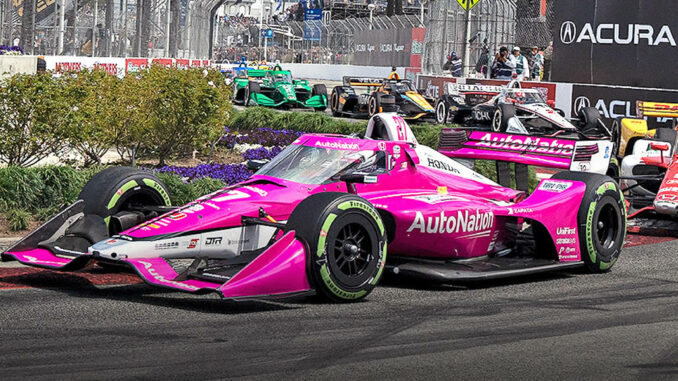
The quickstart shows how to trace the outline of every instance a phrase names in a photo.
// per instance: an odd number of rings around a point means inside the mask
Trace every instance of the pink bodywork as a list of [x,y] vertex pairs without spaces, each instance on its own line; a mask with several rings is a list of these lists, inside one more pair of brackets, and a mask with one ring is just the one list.
[[[466,258],[482,256],[504,249],[505,225],[522,223],[522,218],[538,221],[549,231],[560,261],[580,261],[580,254],[577,227],[577,212],[585,190],[584,183],[560,180],[544,180],[529,198],[522,192],[461,177],[445,171],[421,165],[415,149],[407,142],[366,140],[324,135],[304,135],[293,144],[336,149],[385,151],[392,170],[379,176],[376,184],[355,184],[356,193],[371,202],[376,208],[393,216],[395,238],[388,246],[389,255],[446,258]],[[260,207],[278,221],[286,221],[296,205],[311,194],[328,191],[347,192],[347,185],[342,182],[319,185],[302,184],[256,174],[249,180],[201,198],[179,209],[121,233],[131,239],[146,238],[174,233],[209,230],[241,226],[241,216],[258,217]],[[312,289],[306,274],[305,244],[294,237],[294,231],[278,236],[277,241],[228,281],[222,284],[196,280],[175,280],[177,273],[161,258],[125,259],[148,283],[189,292],[215,291],[228,298],[242,298],[269,295],[283,295]],[[46,250],[36,249],[30,251],[8,254],[25,263],[57,268],[67,264],[71,259],[56,257]],[[571,146],[554,150],[552,160],[559,160],[558,155],[571,155]]]

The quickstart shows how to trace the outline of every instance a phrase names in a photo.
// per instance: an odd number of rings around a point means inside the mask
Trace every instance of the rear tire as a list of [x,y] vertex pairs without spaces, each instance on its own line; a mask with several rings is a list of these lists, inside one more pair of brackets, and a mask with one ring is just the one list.
[[603,134],[600,127],[599,123],[600,117],[600,112],[594,107],[584,107],[579,110],[578,115],[580,123],[580,128],[583,134]]
[[249,82],[245,94],[245,106],[250,106],[251,102],[251,95],[253,94],[257,94],[261,92],[260,86],[258,83],[254,82]]
[[130,167],[110,167],[96,174],[86,184],[80,193],[78,198],[85,201],[84,213],[98,215],[104,219],[111,235],[120,233],[112,230],[112,226],[109,222],[111,216],[119,212],[127,210],[133,204],[152,206],[170,206],[171,202],[168,190],[158,177],[150,172]]
[[294,230],[296,235],[308,245],[308,279],[320,296],[338,302],[356,301],[367,296],[377,284],[381,277],[385,263],[387,239],[384,225],[379,214],[371,204],[359,196],[335,192],[323,192],[311,196],[302,201],[293,211],[287,222],[287,230]]
[[621,132],[622,122],[623,118],[616,118],[613,122],[611,131],[612,137],[611,135],[611,140],[614,144],[613,151],[613,155],[618,156],[620,155]]
[[372,94],[369,99],[368,104],[368,112],[370,117],[371,117],[380,112],[381,107],[380,102],[380,98],[379,100],[378,94]]
[[449,105],[443,99],[439,99],[436,104],[435,108],[436,122],[439,124],[446,124],[448,119],[449,113]]
[[626,215],[624,201],[621,189],[614,180],[607,176],[592,173],[572,172],[562,172],[551,177],[555,179],[578,181],[586,183],[586,191],[580,205],[577,218],[577,227],[581,253],[581,258],[590,272],[600,273],[609,271],[617,260],[624,242],[626,231]]
[[312,96],[319,95],[324,97],[325,106],[321,107],[315,108],[315,111],[322,112],[326,110],[327,106],[328,98],[326,86],[323,84],[314,84],[312,90]]

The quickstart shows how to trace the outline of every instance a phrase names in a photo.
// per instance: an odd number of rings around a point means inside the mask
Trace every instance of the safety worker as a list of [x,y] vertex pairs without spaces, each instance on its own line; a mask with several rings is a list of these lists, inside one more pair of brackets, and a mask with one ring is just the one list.
[[504,80],[512,80],[515,69],[515,66],[509,57],[509,52],[507,47],[502,46],[496,56],[491,68],[491,78],[494,78]]
[[391,68],[392,71],[387,78],[387,79],[392,80],[399,80],[400,78],[399,74],[396,71],[397,68],[395,66]]
[[528,62],[526,58],[521,55],[521,51],[519,47],[515,46],[512,53],[510,59],[515,67],[516,80],[521,81],[529,79],[530,75],[530,67]]
[[449,70],[452,76],[457,77],[461,77],[462,73],[463,63],[461,58],[457,56],[456,52],[452,51],[450,55],[447,56],[447,62],[443,66],[443,70],[445,71]]

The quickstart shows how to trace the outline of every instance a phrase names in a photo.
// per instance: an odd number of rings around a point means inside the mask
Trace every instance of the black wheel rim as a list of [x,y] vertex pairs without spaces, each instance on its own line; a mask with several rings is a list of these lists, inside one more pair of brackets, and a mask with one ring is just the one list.
[[619,215],[617,210],[612,203],[604,204],[600,210],[596,224],[596,235],[598,242],[602,249],[607,250],[611,249],[615,246],[620,226],[619,221]]
[[332,109],[336,111],[338,108],[338,98],[336,93],[332,93]]
[[361,275],[367,267],[371,258],[371,240],[367,231],[361,224],[355,223],[351,223],[344,226],[338,233],[334,243],[334,258],[335,264],[342,274],[349,277],[356,277]]

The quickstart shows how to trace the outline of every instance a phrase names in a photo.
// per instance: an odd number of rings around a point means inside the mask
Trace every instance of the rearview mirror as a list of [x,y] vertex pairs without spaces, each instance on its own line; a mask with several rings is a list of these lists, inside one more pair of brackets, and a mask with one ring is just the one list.
[[339,180],[347,183],[351,183],[372,184],[377,183],[377,176],[363,173],[350,173],[352,174],[347,174],[340,176]]
[[246,164],[247,169],[254,171],[257,171],[265,165],[268,161],[266,160],[248,160]]

